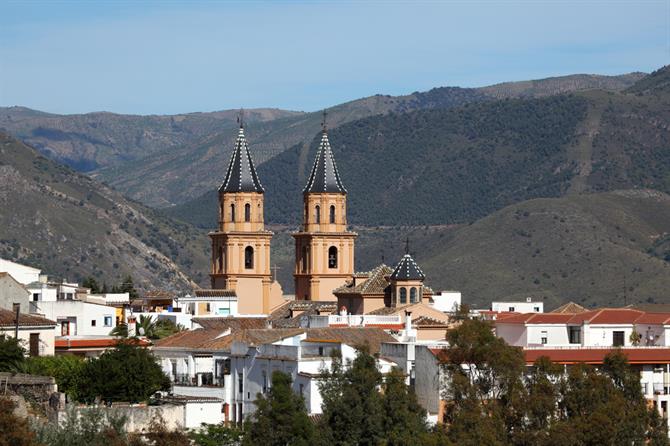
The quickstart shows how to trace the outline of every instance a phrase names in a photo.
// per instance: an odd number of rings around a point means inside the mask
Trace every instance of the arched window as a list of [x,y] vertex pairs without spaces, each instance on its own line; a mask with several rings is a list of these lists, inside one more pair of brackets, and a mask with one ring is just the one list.
[[244,261],[245,269],[253,269],[254,265],[254,250],[251,246],[247,246],[245,249],[244,254]]
[[251,207],[249,203],[246,203],[245,205],[244,212],[244,216],[245,222],[250,222],[251,216]]
[[400,289],[400,303],[403,304],[407,303],[407,292],[406,288],[402,287]]
[[261,222],[263,221],[262,210],[261,204],[259,203],[258,202],[257,209],[258,221]]
[[231,203],[230,208],[230,216],[231,222],[234,222],[235,220],[235,204],[233,203]]
[[330,207],[329,219],[331,224],[334,224],[335,222],[335,207],[336,206],[332,205]]
[[412,287],[410,290],[410,303],[416,303],[417,301],[417,291],[415,287]]
[[223,247],[220,246],[218,250],[218,260],[217,258],[218,264],[218,272],[221,273],[222,273],[224,268],[223,264],[224,260],[223,251]]
[[315,210],[315,222],[316,224],[320,224],[320,216],[321,218],[320,211],[320,206],[318,205],[316,205]]
[[301,259],[302,265],[302,273],[307,272],[308,268],[308,250],[307,246],[303,246],[302,249],[302,255]]
[[337,268],[338,262],[338,252],[336,247],[335,246],[331,246],[328,251],[328,267],[332,269]]

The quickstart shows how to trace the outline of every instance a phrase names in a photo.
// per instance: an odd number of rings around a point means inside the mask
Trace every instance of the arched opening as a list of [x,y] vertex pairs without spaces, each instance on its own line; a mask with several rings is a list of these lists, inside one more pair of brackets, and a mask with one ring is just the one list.
[[262,222],[263,220],[262,210],[261,203],[258,203],[257,208],[257,212],[258,222]]
[[223,247],[220,246],[218,249],[217,264],[218,262],[218,273],[222,273],[224,269],[224,262]]
[[233,222],[235,221],[235,204],[233,203],[231,203],[230,208],[230,221]]
[[400,303],[402,304],[406,304],[407,302],[407,291],[405,287],[401,287],[400,290]]
[[320,211],[320,206],[318,205],[316,205],[315,210],[315,222],[316,224],[320,224],[320,216],[321,218]]
[[336,247],[335,246],[331,246],[328,251],[328,267],[332,269],[337,268],[338,264],[338,252]]
[[301,270],[303,273],[307,272],[308,268],[308,250],[307,246],[303,246],[302,248],[301,261]]
[[416,303],[417,301],[417,289],[414,287],[413,286],[410,290],[410,303]]
[[254,265],[254,250],[251,246],[247,246],[245,249],[244,254],[244,261],[245,269],[253,269]]
[[329,220],[331,224],[334,224],[335,222],[335,206],[333,205],[330,206],[329,216]]
[[244,213],[244,218],[245,222],[250,222],[251,216],[251,205],[248,203],[245,204]]

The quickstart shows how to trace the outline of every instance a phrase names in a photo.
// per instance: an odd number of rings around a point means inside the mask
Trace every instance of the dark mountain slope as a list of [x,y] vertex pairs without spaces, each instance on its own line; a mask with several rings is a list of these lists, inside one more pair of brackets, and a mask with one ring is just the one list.
[[[587,103],[580,98],[560,96],[545,99],[486,102],[452,110],[433,110],[373,117],[347,124],[328,132],[340,173],[349,193],[349,220],[354,224],[377,225],[419,224],[439,224],[472,221],[506,205],[534,197],[560,196],[568,186],[573,171],[566,158],[564,147],[572,142],[576,126],[585,113]],[[260,166],[258,170],[266,190],[266,218],[275,223],[298,224],[300,219],[302,190],[317,147],[317,137],[309,147],[296,146]],[[199,200],[166,212],[204,227],[211,227],[216,217],[216,194],[212,192]]]
[[154,211],[134,202],[129,201],[117,193],[85,176],[45,158],[30,147],[0,132],[0,257],[40,267],[54,278],[64,278],[78,281],[89,274],[97,277],[100,282],[119,283],[124,276],[130,273],[141,288],[162,288],[187,289],[193,285],[191,276],[198,280],[207,272],[208,252],[206,235],[184,224],[174,222]]

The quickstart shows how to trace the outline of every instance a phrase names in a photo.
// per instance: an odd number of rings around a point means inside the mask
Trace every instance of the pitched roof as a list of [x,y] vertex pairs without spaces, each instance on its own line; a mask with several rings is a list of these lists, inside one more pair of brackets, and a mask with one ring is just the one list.
[[497,322],[503,324],[566,324],[575,316],[574,314],[552,313],[520,313],[518,314],[514,314],[498,319]]
[[636,324],[648,324],[652,325],[654,324],[658,325],[663,324],[670,324],[670,313],[654,313],[648,312],[637,318],[635,321]]
[[[21,313],[19,315],[19,327],[24,326],[55,326],[57,322],[39,316]],[[15,313],[10,310],[0,308],[0,327],[12,327],[16,325]]]
[[425,274],[421,270],[409,253],[406,253],[401,259],[390,276],[391,280],[401,281],[408,280],[425,280]]
[[353,327],[351,328],[312,328],[306,330],[306,342],[339,342],[354,347],[362,346],[366,344],[370,347],[370,353],[378,353],[381,349],[382,342],[396,342],[396,339],[382,329],[369,327]]
[[205,345],[209,342],[215,339],[223,333],[227,329],[204,328],[203,329],[189,330],[183,331],[158,340],[154,342],[154,349],[163,349],[167,348],[172,349],[205,349]]
[[634,364],[648,364],[665,363],[670,362],[670,348],[652,348],[637,347],[633,348],[585,348],[541,349],[524,349],[524,353],[527,365],[535,362],[539,357],[546,356],[554,362],[560,364],[586,363],[591,364],[602,364],[606,355],[619,350],[627,357],[629,363]]
[[234,317],[228,316],[226,317],[198,317],[192,318],[192,321],[200,325],[205,329],[229,330],[236,331],[250,329],[259,329],[266,328],[267,322],[267,317]]
[[549,313],[566,313],[573,314],[582,313],[588,311],[585,307],[573,302],[569,302],[564,304],[553,310]]
[[255,346],[263,344],[268,344],[276,342],[283,339],[301,334],[305,332],[305,329],[295,328],[276,328],[272,329],[256,329],[246,330],[240,333],[236,340],[247,343],[251,346]]
[[[333,313],[337,311],[337,301],[320,301],[294,300],[286,303],[278,307],[269,315],[268,319],[274,328],[297,328],[301,327],[303,321],[310,316],[326,313]],[[300,311],[300,314],[293,316],[293,311]]]
[[638,310],[623,308],[604,308],[606,309],[595,310],[577,314],[572,317],[568,322],[580,324],[584,322],[587,322],[591,324],[630,324],[634,323],[636,319],[643,315],[643,312]]
[[158,289],[154,289],[146,292],[140,299],[153,300],[151,299],[162,300],[173,299],[177,296],[173,292],[165,290]]
[[195,297],[237,297],[235,290],[223,289],[198,289],[194,291]]
[[332,292],[335,294],[384,294],[385,290],[389,283],[387,278],[393,271],[390,267],[384,264],[381,264],[368,273],[368,278],[353,286],[354,281],[349,281]]
[[253,163],[245,136],[243,126],[240,127],[238,135],[225,178],[218,192],[257,192],[262,193],[264,190],[260,182]]
[[331,149],[326,131],[324,130],[322,134],[322,138],[320,143],[312,170],[307,184],[303,190],[303,193],[345,193],[347,192],[342,183],[338,173],[333,154]]
[[649,312],[658,313],[662,313],[660,312],[666,313],[670,312],[670,304],[660,304],[657,303],[653,304],[632,304],[627,307],[628,308]]

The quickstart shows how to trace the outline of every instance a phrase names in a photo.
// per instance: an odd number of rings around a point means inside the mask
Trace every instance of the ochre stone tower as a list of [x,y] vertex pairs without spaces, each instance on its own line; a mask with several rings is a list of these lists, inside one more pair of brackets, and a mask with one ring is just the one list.
[[238,299],[238,313],[251,314],[269,313],[272,306],[271,297],[270,244],[273,233],[264,229],[264,190],[258,178],[245,137],[243,125],[241,125],[225,178],[219,189],[219,219],[218,230],[209,234],[212,241],[212,250],[211,285],[213,289],[230,289],[236,292]]
[[304,199],[303,224],[300,232],[294,233],[295,243],[295,299],[308,300],[333,301],[338,299],[331,292],[351,278],[354,271],[354,244],[357,233],[347,231],[346,206],[346,190],[342,185],[329,142],[325,123],[320,146],[307,185],[303,191]]

